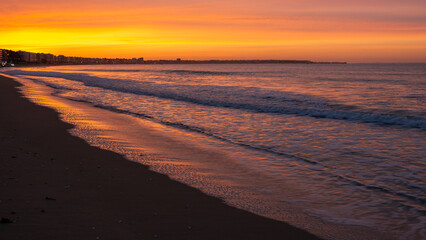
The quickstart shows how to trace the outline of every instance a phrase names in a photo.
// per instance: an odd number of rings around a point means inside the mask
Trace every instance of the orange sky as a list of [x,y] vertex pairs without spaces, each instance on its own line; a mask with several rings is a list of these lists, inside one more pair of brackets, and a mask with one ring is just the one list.
[[2,19],[0,26],[0,48],[89,57],[143,57],[147,59],[174,59],[178,57],[185,59],[307,59],[317,61],[380,62],[426,62],[426,0],[339,0],[264,0],[260,1],[244,0],[155,0],[123,0],[119,1],[105,0],[71,0],[64,2],[57,0],[9,0],[1,3],[0,12]]

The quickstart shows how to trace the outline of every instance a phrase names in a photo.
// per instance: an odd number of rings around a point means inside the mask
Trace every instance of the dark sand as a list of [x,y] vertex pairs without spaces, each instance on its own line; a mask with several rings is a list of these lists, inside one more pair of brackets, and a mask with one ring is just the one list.
[[20,84],[10,79],[0,76],[0,217],[5,222],[10,219],[12,223],[1,223],[0,228],[0,239],[8,240],[15,239],[194,239],[316,239],[319,238],[289,225],[228,206],[219,199],[206,195],[195,189],[169,179],[167,176],[150,171],[147,167],[127,160],[115,153],[90,146],[85,141],[70,135],[66,130],[73,127],[59,120],[58,115],[54,110],[36,105],[23,98],[16,88]]

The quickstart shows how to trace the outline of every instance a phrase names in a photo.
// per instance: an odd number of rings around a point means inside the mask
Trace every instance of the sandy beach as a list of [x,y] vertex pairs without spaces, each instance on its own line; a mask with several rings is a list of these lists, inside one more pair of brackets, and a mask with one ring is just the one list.
[[19,84],[12,79],[0,76],[0,158],[1,162],[0,173],[0,239],[7,239],[318,239],[317,237],[289,225],[228,206],[219,199],[204,194],[198,190],[172,180],[166,176],[150,171],[147,167],[137,163],[128,161],[118,154],[91,146],[81,139],[70,135],[67,130],[73,126],[60,121],[56,112],[48,108],[39,106],[24,99],[18,91]]

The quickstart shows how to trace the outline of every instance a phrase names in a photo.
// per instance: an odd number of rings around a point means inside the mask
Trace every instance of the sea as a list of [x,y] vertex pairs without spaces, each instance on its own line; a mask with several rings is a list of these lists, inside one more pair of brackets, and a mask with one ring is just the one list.
[[260,215],[286,222],[327,239],[426,239],[426,64],[150,64],[129,65],[79,65],[36,67],[4,68],[0,72],[15,77],[24,85],[21,90],[31,101],[57,109],[63,120],[76,126],[69,132],[84,139],[92,145],[120,153],[128,159],[149,166],[153,170],[221,199],[228,204]]

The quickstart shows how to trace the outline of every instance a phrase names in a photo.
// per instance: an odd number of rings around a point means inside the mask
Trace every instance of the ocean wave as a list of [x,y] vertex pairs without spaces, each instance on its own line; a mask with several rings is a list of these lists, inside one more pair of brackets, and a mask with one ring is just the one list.
[[128,72],[132,73],[136,72],[153,73],[166,73],[170,74],[189,75],[208,75],[219,76],[224,75],[222,76],[232,75],[239,74],[237,75],[246,74],[245,72],[232,72],[216,71],[186,70],[165,70],[145,69],[78,69],[72,71],[79,72]]
[[372,123],[380,125],[395,126],[426,130],[426,119],[422,117],[397,114],[393,114],[389,112],[382,113],[378,112],[370,112],[353,106],[349,106],[334,104],[329,104],[326,100],[313,96],[280,91],[266,90],[250,87],[199,85],[195,86],[191,85],[171,85],[155,84],[148,82],[139,82],[122,79],[103,78],[95,76],[91,76],[84,73],[67,73],[43,71],[32,71],[12,70],[7,72],[8,74],[62,78],[81,82],[88,86],[101,88],[114,91],[155,97],[180,101],[208,106],[239,109],[263,113],[284,114],[302,116],[368,123]]

